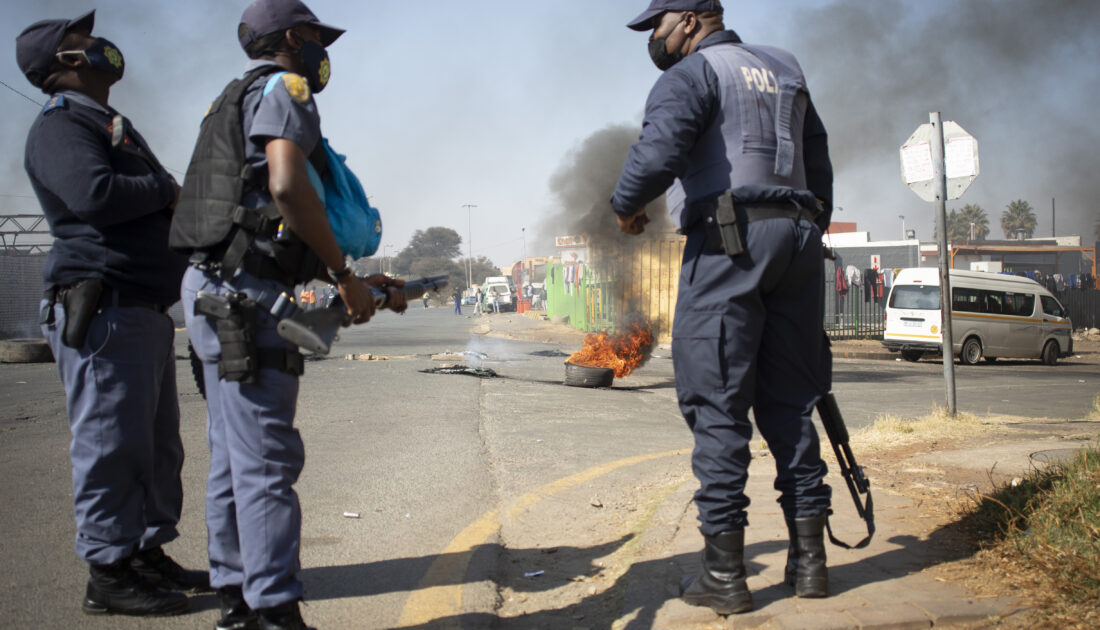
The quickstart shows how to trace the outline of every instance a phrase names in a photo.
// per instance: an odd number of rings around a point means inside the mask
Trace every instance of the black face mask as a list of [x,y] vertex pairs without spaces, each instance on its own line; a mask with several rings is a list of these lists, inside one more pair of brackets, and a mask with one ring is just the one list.
[[321,44],[308,40],[303,45],[300,54],[306,70],[306,76],[310,89],[314,93],[319,93],[326,87],[331,75],[331,66],[327,51]]
[[656,66],[662,71],[666,71],[684,58],[683,53],[679,51],[672,53],[667,52],[667,39],[684,20],[683,17],[665,37],[651,39],[649,42],[649,55]]
[[117,81],[123,77],[125,65],[124,58],[117,46],[105,38],[99,37],[84,50],[64,51],[57,53],[58,58],[65,55],[83,55],[91,68],[102,71],[115,76]]

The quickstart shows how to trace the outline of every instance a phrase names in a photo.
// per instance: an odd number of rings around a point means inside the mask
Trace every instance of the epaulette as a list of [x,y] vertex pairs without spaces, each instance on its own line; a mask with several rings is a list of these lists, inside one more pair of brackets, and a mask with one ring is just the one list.
[[67,109],[67,101],[63,95],[58,94],[51,97],[47,102],[42,111],[42,115],[58,109]]

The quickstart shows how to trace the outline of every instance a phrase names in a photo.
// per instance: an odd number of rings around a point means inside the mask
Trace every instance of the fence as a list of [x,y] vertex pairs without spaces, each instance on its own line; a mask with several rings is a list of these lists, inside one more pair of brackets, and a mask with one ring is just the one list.
[[1100,290],[1080,289],[1067,289],[1055,294],[1068,312],[1075,329],[1090,328],[1100,328]]
[[881,339],[884,331],[884,311],[888,290],[884,289],[881,297],[875,297],[862,285],[852,284],[845,296],[837,292],[835,263],[826,260],[825,269],[825,316],[824,326],[828,335],[834,339]]
[[570,325],[587,332],[614,329],[621,317],[638,313],[650,323],[655,339],[662,343],[670,341],[684,239],[679,236],[635,241],[627,251],[596,252],[593,264],[554,264],[548,268],[546,282],[548,315],[568,317]]
[[46,254],[24,254],[9,250],[0,252],[0,332],[0,338],[41,338],[41,331],[38,325],[40,303],[43,295],[43,285],[42,274],[46,259]]

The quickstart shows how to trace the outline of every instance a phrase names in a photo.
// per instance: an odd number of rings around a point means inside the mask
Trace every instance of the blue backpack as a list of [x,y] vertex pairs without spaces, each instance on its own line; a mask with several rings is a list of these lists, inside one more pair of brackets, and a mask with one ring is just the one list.
[[[331,228],[344,254],[356,259],[372,255],[377,252],[382,236],[382,223],[379,211],[370,205],[358,179],[346,164],[346,157],[334,151],[326,139],[321,139],[325,153],[327,166],[324,177],[319,176],[314,166],[307,161],[309,177],[319,197],[324,203]],[[270,79],[264,90],[265,94],[269,92],[283,73],[278,73]]]

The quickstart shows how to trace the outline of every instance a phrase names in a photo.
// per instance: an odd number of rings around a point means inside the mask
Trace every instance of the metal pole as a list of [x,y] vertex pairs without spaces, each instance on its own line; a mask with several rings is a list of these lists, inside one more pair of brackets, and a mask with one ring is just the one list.
[[906,240],[906,232],[905,219],[904,215],[899,215],[899,219],[901,220],[902,234],[902,240]]
[[472,284],[472,209],[478,206],[471,204],[467,204],[463,206],[468,212],[468,247],[467,270],[467,289],[469,289]]
[[1055,222],[1055,198],[1052,198],[1051,210],[1052,212],[1052,237],[1056,237]]
[[946,385],[946,403],[949,416],[954,417],[957,413],[953,348],[952,303],[949,269],[949,260],[950,252],[948,248],[946,215],[947,183],[944,159],[945,153],[943,129],[940,112],[931,112],[930,121],[933,128],[931,143],[934,179],[936,190],[936,206],[938,233],[941,309],[942,352],[944,376]]

